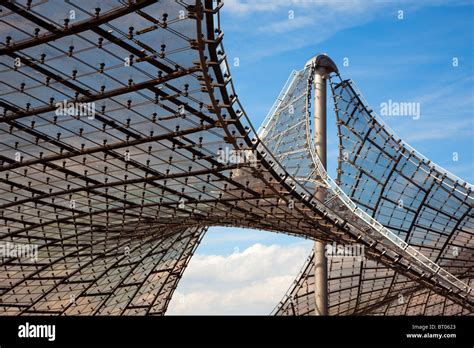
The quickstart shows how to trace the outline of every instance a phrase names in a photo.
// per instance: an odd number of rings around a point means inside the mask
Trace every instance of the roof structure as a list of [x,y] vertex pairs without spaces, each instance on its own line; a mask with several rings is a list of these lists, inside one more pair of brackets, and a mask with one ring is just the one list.
[[[474,218],[472,210],[473,204],[472,186],[431,162],[397,137],[368,106],[352,82],[335,77],[332,87],[339,136],[338,185],[350,199],[374,219],[440,267],[461,279],[472,287],[473,247]],[[329,299],[330,315],[362,314],[415,315],[447,315],[472,313],[472,310],[456,304],[442,296],[438,296],[390,268],[372,260],[331,258],[329,268]],[[305,315],[314,313],[314,261],[311,255],[293,286],[274,312],[283,315]]]
[[[208,225],[248,227],[348,245],[363,245],[366,261],[360,274],[351,276],[355,290],[346,291],[346,281],[342,274],[330,289],[339,288],[338,295],[330,303],[336,314],[349,314],[385,299],[390,308],[389,298],[411,288],[418,304],[427,296],[445,299],[471,313],[474,307],[469,275],[472,250],[471,188],[448,175],[440,176],[426,163],[372,119],[372,114],[363,108],[350,82],[342,81],[333,86],[340,127],[341,143],[353,160],[340,163],[339,185],[328,176],[314,151],[310,127],[312,79],[315,63],[294,74],[261,130],[256,133],[235,92],[222,41],[219,12],[222,1],[101,1],[101,8],[86,8],[83,1],[72,0],[60,4],[42,1],[4,2],[0,17],[0,33],[5,39],[0,49],[0,133],[0,242],[4,251],[0,263],[0,313],[14,315],[38,314],[61,315],[162,315],[183,272]],[[389,205],[401,197],[405,202],[400,212]],[[355,266],[331,264],[331,268],[354,270]],[[312,310],[309,305],[290,314],[306,314]],[[450,258],[451,247],[458,247],[458,257]],[[287,312],[285,299],[277,312]]]

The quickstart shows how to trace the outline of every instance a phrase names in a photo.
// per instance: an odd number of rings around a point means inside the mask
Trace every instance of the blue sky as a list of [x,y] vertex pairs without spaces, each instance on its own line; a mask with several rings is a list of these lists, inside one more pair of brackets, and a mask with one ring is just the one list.
[[[384,121],[405,141],[434,162],[470,183],[474,181],[473,161],[474,149],[474,1],[362,1],[260,0],[254,1],[226,0],[221,19],[226,53],[231,62],[238,56],[240,65],[230,67],[238,95],[255,128],[259,127],[293,69],[301,69],[307,60],[317,53],[325,52],[336,62],[343,78],[352,78],[373,109],[379,114],[381,103],[391,101],[420,103],[421,114],[418,120],[408,117],[383,117]],[[240,313],[267,314],[286,290],[311,248],[311,242],[279,234],[249,230],[214,227],[207,233],[197,251],[198,261],[191,260],[189,279],[186,271],[178,289],[179,306],[173,299],[169,313]],[[288,252],[288,264],[280,264],[281,272],[268,277],[272,265],[260,269],[261,273],[245,278],[238,284],[233,283],[226,289],[222,275],[208,274],[206,278],[207,290],[194,275],[192,268],[210,264],[233,264],[247,252],[264,264],[263,256],[273,258]],[[328,168],[333,178],[337,159],[335,118],[331,111],[328,122]],[[205,297],[214,298],[207,307],[193,305]],[[213,282],[219,282],[219,296],[212,297]],[[230,272],[246,272],[237,265],[235,269],[223,268]],[[343,66],[344,57],[349,59],[349,67]],[[453,66],[453,59],[457,59],[459,66]],[[456,151],[459,160],[452,160]],[[279,292],[275,287],[284,287]]]

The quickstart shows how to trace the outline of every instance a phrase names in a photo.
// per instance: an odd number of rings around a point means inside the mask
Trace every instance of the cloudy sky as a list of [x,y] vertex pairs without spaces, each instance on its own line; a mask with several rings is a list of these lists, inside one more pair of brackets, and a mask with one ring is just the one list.
[[[387,116],[383,119],[401,138],[439,165],[471,183],[474,177],[474,120],[474,1],[426,0],[399,1],[335,0],[330,1],[310,0],[226,0],[222,15],[225,49],[230,61],[239,57],[239,66],[230,68],[238,94],[255,128],[260,125],[292,70],[302,69],[306,61],[319,52],[327,53],[338,65],[342,77],[353,79],[373,109],[380,114],[381,104],[390,101],[420,103],[420,118]],[[311,250],[312,242],[304,239],[253,230],[214,227],[209,230],[191,261],[170,304],[168,314],[269,314],[290,286]],[[333,177],[337,158],[335,118],[330,112],[328,124],[328,168]]]

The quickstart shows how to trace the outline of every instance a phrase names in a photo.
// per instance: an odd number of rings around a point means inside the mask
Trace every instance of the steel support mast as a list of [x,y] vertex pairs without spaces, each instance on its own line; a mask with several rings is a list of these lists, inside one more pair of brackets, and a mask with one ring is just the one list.
[[[316,152],[324,168],[327,169],[327,74],[333,72],[337,72],[337,67],[329,57],[324,54],[320,54],[309,60],[307,64],[314,64],[314,74],[313,78],[314,88],[314,142]],[[314,256],[315,272],[314,276],[315,286],[315,315],[328,315],[328,265],[327,258],[325,254],[325,244],[321,241],[316,241],[314,248]],[[324,202],[325,199],[323,191],[318,190],[315,197]]]

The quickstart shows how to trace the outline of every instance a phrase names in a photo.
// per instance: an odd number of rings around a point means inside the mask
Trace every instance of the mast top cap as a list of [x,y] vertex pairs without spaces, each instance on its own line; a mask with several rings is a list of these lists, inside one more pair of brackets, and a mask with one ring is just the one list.
[[318,54],[309,60],[308,61],[305,65],[305,67],[307,67],[314,63],[315,63],[315,65],[316,69],[320,67],[325,68],[325,69],[327,73],[338,72],[338,68],[334,62],[328,55],[323,53],[324,54]]

